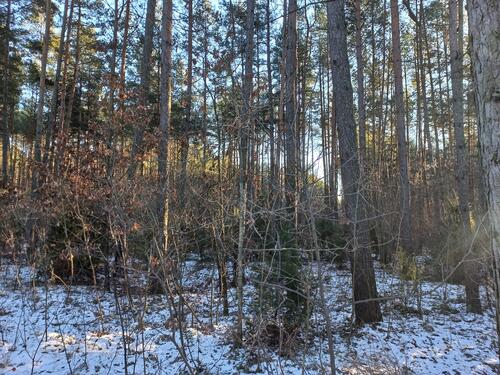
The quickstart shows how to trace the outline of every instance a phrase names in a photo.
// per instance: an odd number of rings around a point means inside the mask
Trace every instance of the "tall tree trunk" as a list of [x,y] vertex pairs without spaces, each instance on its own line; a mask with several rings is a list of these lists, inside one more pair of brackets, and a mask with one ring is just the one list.
[[429,113],[427,98],[427,90],[425,69],[423,53],[424,46],[423,45],[423,40],[425,40],[425,15],[422,0],[421,0],[418,14],[420,18],[419,24],[417,26],[417,41],[418,45],[417,54],[417,59],[419,67],[418,71],[420,76],[421,89],[422,105],[423,109],[424,137],[423,147],[426,158],[425,159],[431,166],[433,162],[433,146],[432,139],[430,134]]
[[110,184],[114,173],[115,155],[114,147],[115,121],[115,116],[114,112],[115,108],[116,68],[116,62],[118,43],[119,6],[118,4],[118,0],[115,0],[114,5],[113,37],[112,46],[112,52],[110,64],[109,93],[107,114],[109,122],[106,137],[106,145],[108,153],[106,164],[106,173]]
[[[203,148],[202,159],[202,163],[204,174],[206,171],[206,166],[208,155],[208,92],[208,71],[209,67],[208,58],[209,51],[208,50],[209,44],[208,27],[208,23],[206,19],[204,19],[203,26],[204,30],[203,39],[203,69],[202,73],[203,77],[203,123],[202,144]],[[206,7],[207,3],[204,3],[205,8]]]
[[[286,162],[284,149],[285,139],[285,88],[286,86],[285,67],[287,56],[287,51],[286,47],[287,43],[287,37],[286,39],[288,16],[287,17],[288,9],[288,0],[283,0],[283,12],[282,33],[283,37],[281,45],[280,75],[280,84],[279,97],[278,116],[277,149],[277,160],[278,170],[281,171],[281,164],[283,163],[285,169],[284,171],[284,175],[278,174],[279,195],[278,199],[281,206],[285,201],[286,189],[285,185],[286,175]],[[282,158],[283,154],[283,162],[281,162]]]
[[[424,16],[422,3],[416,15],[411,9],[409,3],[405,3],[410,13],[410,17],[415,21],[416,29],[416,39],[415,37],[416,49],[415,69],[417,92],[417,107],[418,129],[418,140],[416,156],[417,164],[422,177],[422,187],[418,189],[415,206],[416,210],[416,223],[425,223],[426,216],[431,204],[429,197],[429,189],[427,173],[428,169],[433,166],[433,149],[432,140],[430,136],[429,111],[427,97],[427,92],[426,77],[423,54],[423,34]],[[423,240],[422,236],[415,236],[416,247],[421,249]],[[425,228],[422,224],[416,229],[420,229],[419,233],[424,233]],[[422,117],[423,119],[423,138],[422,135]]]
[[243,340],[243,272],[244,248],[247,204],[248,184],[249,133],[251,128],[252,114],[253,69],[254,43],[254,0],[247,0],[246,40],[245,57],[245,68],[242,94],[243,96],[242,121],[239,133],[240,142],[239,153],[240,157],[239,186],[239,230],[237,260],[237,289],[238,305],[237,330],[238,344],[242,346]]
[[62,80],[61,84],[62,88],[60,95],[61,99],[59,114],[60,119],[57,143],[57,154],[55,162],[55,169],[59,174],[61,166],[63,163],[64,151],[66,146],[67,134],[68,129],[65,122],[67,109],[67,80],[70,55],[71,40],[72,26],[73,22],[74,4],[75,0],[71,0],[66,35],[66,39],[62,64],[64,66],[62,74]]
[[435,93],[434,81],[432,73],[431,52],[429,44],[429,36],[427,32],[427,27],[423,2],[423,0],[420,0],[420,13],[423,37],[424,39],[427,58],[427,68],[430,84],[432,111],[432,118],[435,146],[435,152],[432,154],[435,156],[436,164],[432,163],[432,168],[434,181],[433,192],[433,212],[432,223],[434,228],[438,228],[441,218],[441,212],[442,190],[440,184],[440,174],[442,171],[441,160],[439,148],[439,139],[438,130],[439,118],[437,112],[437,101]]
[[[439,33],[436,30],[436,48],[437,52],[436,56],[437,62],[437,70],[438,76],[437,78],[439,94],[439,104],[440,108],[447,108],[443,96],[443,90],[442,77],[441,72],[443,71],[441,61],[442,61],[441,57],[441,53]],[[443,165],[446,161],[447,149],[447,145],[445,135],[445,128],[443,118],[445,113],[441,113],[440,118],[441,131],[442,153],[442,159]],[[446,71],[444,75],[447,75]]]
[[5,37],[5,49],[3,81],[2,125],[3,123],[2,134],[2,186],[6,187],[9,180],[9,165],[8,167],[10,141],[9,116],[8,85],[10,66],[10,54],[9,56],[11,32],[10,30],[11,18],[11,0],[8,0],[7,5],[7,11]]
[[172,37],[172,0],[163,0],[161,39],[161,62],[160,85],[160,133],[158,159],[158,208],[159,238],[158,242],[160,255],[164,257],[167,253],[168,233],[168,213],[169,209],[168,188],[168,154],[169,126],[171,119],[171,110],[172,68],[172,48],[173,44]]
[[475,90],[477,104],[478,126],[480,130],[480,147],[482,164],[486,173],[487,202],[489,217],[489,230],[493,260],[493,265],[496,295],[496,316],[498,340],[500,346],[500,157],[500,78],[498,66],[500,59],[500,46],[498,36],[498,30],[500,30],[500,2],[488,0],[468,0],[469,31],[471,36],[471,52],[474,70]]
[[406,134],[405,115],[403,86],[401,56],[400,33],[400,26],[398,0],[391,0],[391,14],[393,67],[395,90],[396,122],[400,183],[400,231],[401,245],[406,251],[413,252],[411,227],[410,204],[410,187],[408,173],[408,156]]
[[[330,145],[329,149],[330,155],[330,167],[329,171],[331,206],[333,213],[333,219],[338,221],[339,217],[338,182],[338,146],[336,118],[336,108],[334,102],[333,94],[332,97],[327,99],[327,115],[328,119],[330,136],[329,139]],[[332,73],[330,57],[328,59],[327,88],[328,97],[329,96],[331,84],[330,77]]]
[[[131,0],[125,0],[125,16],[124,21],[120,63],[118,92],[119,102],[118,112],[119,114],[118,118],[119,120],[117,130],[119,131],[120,137],[119,147],[121,152],[122,157],[125,146],[124,131],[125,111],[126,89],[126,77],[127,55],[128,38],[130,23],[130,6]],[[117,155],[118,151],[116,148],[112,150]],[[118,159],[118,155],[114,158]]]
[[345,200],[346,214],[350,224],[353,242],[352,272],[353,278],[353,300],[356,322],[363,323],[377,322],[383,319],[377,297],[376,283],[372,259],[369,248],[369,229],[366,220],[364,201],[360,193],[360,174],[353,105],[353,97],[347,48],[347,34],[344,11],[344,0],[328,2],[327,9],[329,38],[332,67],[332,73],[337,130],[338,130],[342,180]]
[[[296,196],[297,202],[306,202],[307,177],[306,176],[307,169],[306,140],[306,132],[307,122],[306,118],[307,108],[306,95],[307,97],[307,75],[309,55],[309,49],[310,27],[307,11],[303,13],[303,19],[305,22],[305,32],[302,41],[300,50],[301,54],[297,58],[298,67],[297,88],[297,103],[295,127],[296,127],[296,148],[297,172],[297,191]],[[297,215],[296,221],[297,227],[305,224],[305,217],[303,208],[300,212],[297,207],[296,211]]]
[[[151,58],[153,45],[153,35],[155,19],[156,0],[148,0],[147,3],[145,28],[143,49],[140,72],[140,90],[139,97],[141,108],[147,109],[150,84]],[[133,142],[131,152],[131,162],[128,171],[129,180],[135,176],[137,167],[138,159],[143,153],[142,146],[144,135],[144,130],[143,125],[137,124],[134,128]]]
[[182,209],[185,205],[185,195],[187,188],[187,168],[189,148],[189,133],[192,126],[192,97],[193,75],[193,0],[188,0],[188,28],[187,53],[188,57],[187,76],[186,105],[184,123],[180,140],[180,145],[181,149],[180,154],[180,160],[181,168],[178,186],[179,205]]
[[81,0],[77,0],[78,2],[78,19],[76,31],[75,42],[75,57],[73,73],[70,90],[69,92],[68,103],[65,116],[67,117],[64,122],[68,130],[71,125],[71,121],[76,90],[76,88],[79,76],[80,66],[80,54],[81,56],[80,47],[81,19]]
[[57,107],[59,98],[59,83],[61,76],[61,70],[65,47],[65,41],[67,22],[68,5],[70,1],[65,0],[64,4],[61,29],[55,73],[54,79],[54,83],[51,100],[49,116],[45,138],[44,163],[46,166],[49,162],[49,157],[52,141],[57,113]]
[[41,60],[40,78],[38,100],[36,118],[36,123],[34,145],[34,157],[35,165],[33,166],[31,190],[33,195],[35,195],[41,183],[40,176],[40,171],[42,159],[41,150],[41,144],[43,129],[43,116],[45,100],[47,60],[50,40],[51,10],[51,0],[45,0],[45,27]]
[[[325,96],[328,97],[328,94],[325,95],[324,82],[323,65],[321,55],[318,59],[319,100],[320,104],[320,117],[321,139],[321,146],[322,164],[324,176],[324,186],[323,188],[324,200],[326,207],[331,208],[331,198],[330,194],[331,184],[331,177],[329,172],[330,168],[329,131],[326,111],[325,108]],[[321,40],[318,40],[318,50],[321,45]]]
[[356,49],[357,75],[357,92],[358,114],[358,127],[359,149],[361,171],[365,168],[366,150],[366,120],[364,78],[364,66],[362,48],[363,48],[362,31],[361,0],[355,0],[356,26]]
[[271,52],[271,19],[270,0],[266,0],[266,57],[267,79],[268,111],[268,116],[270,140],[270,174],[269,183],[270,203],[271,207],[274,204],[276,184],[276,177],[278,173],[276,166],[276,155],[275,132],[274,102],[272,79]]
[[297,147],[296,132],[296,122],[297,118],[296,101],[296,85],[297,63],[297,30],[296,26],[297,10],[297,4],[296,0],[290,0],[288,6],[285,60],[285,84],[284,101],[285,111],[284,115],[285,131],[285,146],[286,156],[285,179],[286,204],[293,213],[294,221],[296,216],[295,212],[297,205],[296,199],[297,173],[297,158],[296,151]]
[[276,146],[276,125],[274,109],[275,104],[273,90],[272,66],[271,53],[271,15],[270,0],[266,0],[266,61],[267,77],[268,113],[269,135],[270,150],[269,183],[268,188],[269,194],[268,203],[268,207],[271,213],[270,224],[271,246],[274,246],[275,242],[277,239],[277,229],[276,224],[277,218],[273,211],[277,209],[277,203],[279,203],[278,187],[279,171],[277,160],[278,160],[277,154],[279,151]]
[[[459,17],[463,5],[461,0],[449,0],[449,29],[452,96],[453,125],[455,138],[456,166],[456,177],[459,202],[459,212],[465,235],[469,237],[471,229],[469,211],[469,199],[466,146],[464,133],[463,82],[463,32],[462,17]],[[477,268],[472,260],[466,258],[464,264],[466,300],[467,309],[472,312],[480,313],[482,311],[480,302],[479,285],[477,278]],[[464,246],[468,249],[470,246]]]
[[128,43],[128,39],[130,15],[130,4],[131,0],[126,0],[125,9],[124,29],[123,34],[122,48],[121,53],[120,76],[119,89],[120,111],[120,117],[123,117],[125,108],[125,93],[126,67],[127,47]]

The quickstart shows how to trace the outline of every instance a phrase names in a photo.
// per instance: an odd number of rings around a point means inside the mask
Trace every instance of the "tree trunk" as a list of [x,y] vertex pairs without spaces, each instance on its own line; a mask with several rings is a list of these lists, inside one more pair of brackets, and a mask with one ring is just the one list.
[[10,58],[9,54],[11,33],[10,29],[11,17],[11,0],[8,0],[7,7],[7,11],[5,37],[5,51],[3,79],[3,92],[2,115],[3,124],[2,135],[2,186],[6,187],[9,180],[9,165],[8,167],[10,139],[9,118],[8,86]]
[[[149,92],[150,83],[151,57],[153,45],[153,34],[155,19],[156,0],[148,0],[147,4],[146,17],[144,40],[143,51],[140,74],[140,92],[139,97],[141,108],[147,109]],[[139,123],[134,129],[133,142],[131,152],[131,162],[128,171],[129,180],[135,176],[137,166],[137,158],[143,154],[142,146],[144,135],[144,127]]]
[[33,166],[31,191],[35,196],[40,184],[40,170],[42,158],[41,157],[41,142],[43,130],[43,116],[45,100],[46,82],[46,72],[48,52],[50,40],[51,10],[51,0],[46,0],[45,5],[45,27],[41,62],[39,90],[36,118],[36,124],[34,144],[34,157],[35,165]]
[[[204,174],[206,171],[206,166],[208,155],[208,140],[207,136],[208,130],[208,83],[207,81],[209,64],[208,61],[209,48],[208,31],[208,23],[206,19],[204,19],[203,26],[204,30],[203,41],[203,69],[202,73],[203,77],[203,123],[202,144],[203,148],[202,159],[202,163]],[[209,10],[205,8],[207,11]]]
[[268,192],[269,196],[268,201],[268,207],[270,211],[270,225],[271,247],[275,245],[277,238],[277,218],[274,212],[278,207],[278,201],[279,197],[278,192],[278,188],[279,170],[277,162],[277,154],[279,151],[276,146],[276,125],[274,109],[273,79],[272,75],[271,44],[271,15],[270,0],[266,0],[266,60],[267,78],[268,112],[269,140],[270,146],[269,177]]
[[269,179],[270,207],[272,207],[275,201],[276,179],[278,172],[276,165],[275,128],[274,105],[273,87],[272,83],[271,50],[271,19],[270,0],[267,0],[266,5],[266,58],[267,78],[268,110],[269,133],[270,135],[269,139],[270,145],[270,177]]
[[159,240],[158,242],[160,255],[164,257],[167,253],[168,229],[168,213],[169,209],[168,188],[168,152],[169,130],[171,108],[172,68],[172,0],[163,0],[161,39],[161,62],[160,85],[160,134],[158,160],[158,194],[159,192],[158,204]]
[[353,106],[353,95],[347,49],[347,34],[344,11],[344,0],[328,2],[327,8],[329,37],[333,84],[333,96],[335,104],[336,122],[339,140],[342,180],[345,200],[346,214],[352,232],[353,246],[352,268],[353,282],[353,301],[355,318],[358,323],[368,323],[383,320],[377,296],[376,283],[372,259],[369,248],[369,229],[366,220],[364,201],[360,193],[360,186],[359,181],[360,175]]
[[193,75],[193,0],[188,0],[188,28],[187,53],[188,57],[187,76],[186,105],[186,113],[180,141],[181,151],[180,161],[181,167],[178,186],[179,207],[184,208],[185,206],[185,196],[187,189],[187,168],[189,149],[189,133],[192,126],[191,122],[192,112],[192,97]]
[[433,211],[432,224],[434,228],[438,228],[439,224],[441,221],[441,212],[442,190],[440,184],[440,175],[442,171],[441,160],[439,148],[439,139],[438,130],[439,118],[437,112],[437,102],[435,92],[434,81],[432,73],[431,52],[429,44],[429,36],[427,32],[427,27],[424,9],[423,0],[420,0],[420,11],[422,30],[425,46],[427,58],[427,67],[430,85],[432,110],[432,117],[435,145],[435,150],[434,154],[436,162],[432,164],[432,168],[434,183],[432,195],[433,195]]
[[63,162],[65,147],[66,147],[67,131],[67,124],[65,123],[67,110],[66,103],[67,105],[67,87],[68,63],[70,56],[71,38],[73,18],[75,0],[71,0],[66,35],[66,39],[63,60],[62,62],[64,67],[62,74],[62,88],[60,96],[61,97],[60,113],[59,117],[60,119],[57,143],[57,155],[55,159],[55,171],[59,174],[61,166]]
[[486,173],[488,210],[489,214],[489,229],[491,244],[491,249],[494,262],[494,277],[496,289],[496,316],[498,337],[500,338],[500,157],[500,79],[498,65],[500,58],[500,46],[498,34],[500,27],[500,2],[492,0],[468,0],[469,29],[471,38],[471,55],[473,63],[477,105],[478,125],[480,129],[480,147],[482,163]]
[[395,90],[396,122],[396,126],[400,182],[400,231],[401,245],[405,251],[413,252],[412,239],[410,209],[410,187],[408,173],[408,154],[407,147],[405,117],[404,98],[402,74],[400,37],[400,28],[398,0],[391,0],[391,14],[393,66]]
[[362,31],[361,26],[362,22],[361,15],[361,0],[355,0],[356,26],[356,51],[357,73],[357,91],[358,113],[358,127],[359,149],[361,171],[365,168],[366,150],[366,118],[365,101],[364,94],[365,96],[364,81],[364,66],[362,50],[363,47],[362,42]]
[[[459,201],[459,210],[465,236],[470,237],[471,229],[469,211],[469,200],[466,146],[464,133],[463,82],[463,26],[459,14],[463,5],[461,0],[449,0],[449,27],[452,99],[453,122],[454,128],[456,160],[456,173],[457,189]],[[467,309],[472,312],[481,313],[481,307],[479,289],[479,284],[476,276],[478,269],[473,260],[469,260],[467,255],[464,264],[466,301]],[[468,249],[468,245],[464,246]]]
[[123,38],[121,54],[120,74],[119,91],[120,109],[120,113],[121,121],[124,114],[125,106],[125,94],[126,66],[127,48],[128,42],[128,38],[130,19],[130,4],[131,0],[126,0]]
[[68,99],[68,103],[66,112],[65,117],[66,115],[65,123],[67,128],[69,129],[71,122],[72,114],[73,110],[73,106],[76,90],[77,82],[79,77],[80,65],[80,44],[81,22],[81,5],[79,0],[78,2],[78,20],[76,32],[75,49],[75,57],[73,75]]
[[245,71],[242,94],[243,96],[242,121],[240,125],[240,161],[239,184],[239,213],[239,230],[237,260],[237,289],[238,305],[237,330],[238,344],[242,346],[243,340],[243,272],[244,250],[246,212],[247,208],[248,180],[248,155],[249,132],[251,127],[252,117],[251,111],[252,107],[253,73],[254,23],[254,0],[247,0],[246,40],[245,57]]
[[469,30],[471,37],[471,52],[474,70],[478,123],[480,131],[481,158],[483,167],[486,173],[487,196],[491,242],[491,248],[494,261],[494,271],[496,290],[497,331],[500,337],[500,193],[500,163],[499,159],[500,147],[500,81],[498,67],[500,59],[500,41],[498,35],[500,28],[500,2],[481,0],[468,0]]
[[61,70],[64,53],[68,8],[69,1],[65,0],[64,4],[60,37],[58,51],[54,81],[48,122],[47,129],[45,136],[44,164],[48,165],[49,157],[54,130],[57,111],[57,107],[59,98],[59,83],[61,76]]
[[297,162],[296,149],[296,120],[297,116],[296,109],[296,89],[297,55],[297,31],[296,26],[297,8],[297,4],[296,0],[290,0],[288,7],[285,61],[285,86],[284,101],[285,111],[284,115],[285,129],[285,145],[286,157],[285,180],[285,196],[287,205],[290,211],[294,212],[293,216],[296,217],[295,210],[297,205],[296,196]]
[[106,142],[107,152],[108,152],[106,170],[108,182],[111,186],[111,180],[114,174],[115,154],[114,146],[113,144],[114,140],[115,114],[114,116],[115,98],[116,74],[116,59],[118,44],[119,5],[117,0],[115,0],[114,5],[113,37],[112,48],[112,52],[110,64],[109,92],[108,109],[108,127],[106,136],[107,136]]

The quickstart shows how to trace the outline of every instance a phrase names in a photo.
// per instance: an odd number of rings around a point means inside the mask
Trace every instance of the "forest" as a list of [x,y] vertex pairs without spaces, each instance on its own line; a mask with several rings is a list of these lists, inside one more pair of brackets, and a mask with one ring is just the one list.
[[0,374],[390,374],[500,374],[500,0],[0,0]]

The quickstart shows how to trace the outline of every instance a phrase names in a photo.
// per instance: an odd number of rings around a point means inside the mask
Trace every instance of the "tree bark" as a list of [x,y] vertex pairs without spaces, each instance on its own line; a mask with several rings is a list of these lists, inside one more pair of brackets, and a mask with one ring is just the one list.
[[160,85],[160,134],[158,160],[158,221],[160,225],[159,230],[159,242],[158,240],[160,255],[167,255],[168,235],[168,213],[169,209],[168,188],[168,149],[170,116],[171,110],[172,68],[172,48],[173,44],[172,35],[172,0],[163,0],[161,39],[161,62]]
[[113,143],[114,142],[115,126],[115,116],[114,112],[115,108],[116,65],[116,59],[118,44],[119,5],[117,0],[115,0],[114,5],[113,35],[112,48],[112,52],[110,64],[109,90],[108,111],[108,120],[109,122],[106,137],[107,135],[107,145],[108,152],[106,169],[107,177],[110,185],[114,172],[115,156],[115,151]]
[[73,109],[74,100],[76,91],[76,88],[79,76],[80,68],[80,57],[81,53],[80,48],[81,19],[81,4],[80,0],[78,0],[78,19],[76,31],[75,42],[75,57],[73,73],[69,95],[67,108],[65,116],[66,116],[65,123],[68,129],[71,125],[71,121]]
[[269,130],[270,138],[269,136],[270,148],[270,175],[269,182],[270,204],[271,208],[275,201],[276,179],[278,172],[276,162],[275,126],[274,105],[273,87],[272,83],[271,50],[271,19],[270,0],[266,0],[266,57],[267,79],[268,111]]
[[356,51],[357,73],[357,92],[358,114],[358,128],[359,150],[361,171],[365,168],[364,164],[366,157],[366,116],[365,103],[364,72],[364,66],[362,48],[363,48],[362,31],[361,0],[355,0],[356,26]]
[[491,244],[491,249],[494,262],[494,277],[496,289],[496,309],[497,331],[500,338],[500,156],[500,71],[497,66],[500,59],[500,46],[498,32],[500,28],[500,2],[493,0],[468,0],[469,31],[471,38],[471,55],[473,62],[478,121],[482,164],[486,174],[488,211],[489,215],[489,229]]
[[123,118],[125,107],[125,96],[126,64],[127,51],[130,17],[130,4],[131,0],[126,0],[125,9],[125,13],[124,26],[122,47],[121,54],[120,75],[119,90],[120,110],[120,114]]
[[184,124],[180,140],[180,145],[181,149],[180,154],[180,160],[181,168],[178,186],[179,205],[182,209],[185,205],[185,196],[187,188],[187,168],[189,149],[189,133],[192,126],[191,122],[192,112],[192,97],[193,75],[193,0],[188,0],[187,4],[188,6],[188,27],[187,54],[188,58],[187,75],[186,100],[186,109],[185,107],[186,114],[184,118]]
[[67,133],[66,115],[67,111],[67,85],[68,69],[69,65],[68,62],[70,58],[71,37],[73,21],[74,6],[75,0],[71,0],[67,26],[63,59],[62,64],[63,64],[62,81],[61,85],[62,89],[60,95],[60,102],[59,129],[57,138],[57,154],[55,158],[55,169],[56,173],[60,174],[61,164],[63,163],[64,153],[66,147]]
[[358,323],[368,323],[382,321],[382,316],[377,297],[376,283],[372,259],[369,248],[369,230],[366,219],[364,200],[360,193],[360,172],[356,136],[353,103],[353,94],[347,50],[347,34],[344,10],[344,0],[337,0],[328,3],[327,8],[329,40],[332,69],[333,90],[341,163],[341,173],[345,200],[346,214],[351,230],[353,242],[352,272],[353,282],[353,301],[355,318]]
[[240,148],[239,196],[239,230],[237,260],[237,287],[238,307],[237,328],[238,344],[242,346],[243,340],[243,275],[244,245],[245,235],[248,187],[248,162],[249,154],[248,150],[249,138],[249,133],[251,128],[252,116],[251,112],[252,108],[253,72],[254,40],[254,0],[247,0],[246,40],[245,57],[245,72],[242,91],[243,97],[242,122],[240,125]]
[[59,83],[61,76],[61,70],[64,53],[68,8],[69,1],[65,0],[64,4],[61,29],[55,73],[53,90],[52,93],[49,117],[45,137],[44,164],[48,165],[49,157],[54,130],[57,111],[57,107],[59,98]]
[[45,0],[45,29],[44,33],[42,54],[41,61],[38,102],[37,106],[35,135],[34,144],[34,157],[35,165],[33,166],[31,190],[33,195],[36,195],[37,191],[40,186],[40,169],[42,160],[41,149],[41,143],[43,131],[43,114],[45,101],[47,61],[50,38],[51,14],[51,0]]
[[284,112],[285,134],[286,165],[285,172],[285,198],[289,210],[293,212],[294,222],[296,215],[295,211],[297,206],[296,198],[297,174],[297,158],[296,151],[297,147],[296,132],[296,120],[297,116],[296,109],[296,85],[297,63],[297,30],[296,26],[297,10],[297,4],[296,0],[290,0],[288,6],[286,38],[285,65],[285,86],[284,99],[285,113]]
[[408,173],[408,156],[406,135],[405,114],[402,72],[400,36],[400,26],[398,0],[391,0],[391,14],[393,67],[395,90],[396,122],[396,129],[398,149],[399,172],[400,178],[400,233],[401,245],[405,251],[413,252],[410,209],[410,187]]
[[10,31],[11,17],[11,0],[8,0],[7,5],[7,11],[5,37],[5,49],[3,81],[3,92],[2,115],[3,124],[2,135],[2,186],[6,187],[9,180],[9,168],[8,164],[9,156],[10,139],[9,118],[8,88],[10,57],[9,53],[10,47],[11,29]]
[[[460,216],[465,236],[470,237],[471,229],[469,207],[468,175],[467,170],[467,152],[464,133],[463,72],[463,32],[462,17],[459,17],[463,5],[461,0],[449,0],[449,28],[450,50],[451,77],[452,91],[452,108],[453,124],[455,138],[456,166],[456,177]],[[466,301],[467,309],[472,312],[481,313],[481,307],[479,289],[479,284],[477,278],[477,267],[472,259],[467,255],[464,264]]]
[[[139,102],[142,108],[147,109],[150,84],[151,58],[153,46],[153,34],[155,19],[156,0],[148,0],[147,4],[145,28],[143,51],[142,57],[140,75],[140,87]],[[144,135],[144,127],[139,123],[134,129],[133,142],[131,152],[131,162],[128,171],[129,180],[135,176],[139,156],[143,154],[142,146]]]

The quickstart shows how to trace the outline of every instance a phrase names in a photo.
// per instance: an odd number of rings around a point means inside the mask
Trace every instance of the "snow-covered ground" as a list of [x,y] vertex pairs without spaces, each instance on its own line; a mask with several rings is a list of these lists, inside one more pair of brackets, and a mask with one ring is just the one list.
[[[221,316],[222,304],[217,297],[217,271],[190,260],[184,273],[184,294],[187,304],[182,338],[174,319],[170,319],[168,299],[164,296],[150,296],[145,299],[137,293],[117,296],[94,287],[35,284],[30,268],[7,265],[0,267],[0,374],[125,374],[125,360],[129,374],[188,374],[185,363],[189,363],[193,373],[208,374],[315,374],[328,373],[327,341],[322,318],[316,310],[312,315],[308,340],[292,359],[278,356],[273,350],[252,348],[236,349],[232,346],[234,319],[234,290],[230,290],[230,318]],[[349,374],[493,374],[500,372],[495,348],[496,336],[493,311],[489,308],[483,315],[467,314],[462,300],[463,288],[455,285],[424,282],[417,294],[411,282],[405,282],[377,268],[377,279],[380,295],[387,298],[383,304],[384,321],[374,326],[351,328],[350,277],[348,271],[338,271],[333,266],[325,265],[325,281],[328,305],[333,324],[337,372]],[[248,312],[255,291],[250,282],[245,289]],[[179,349],[183,346],[187,348],[184,353]],[[483,289],[484,301],[488,297]],[[422,314],[417,313],[419,306]]]

